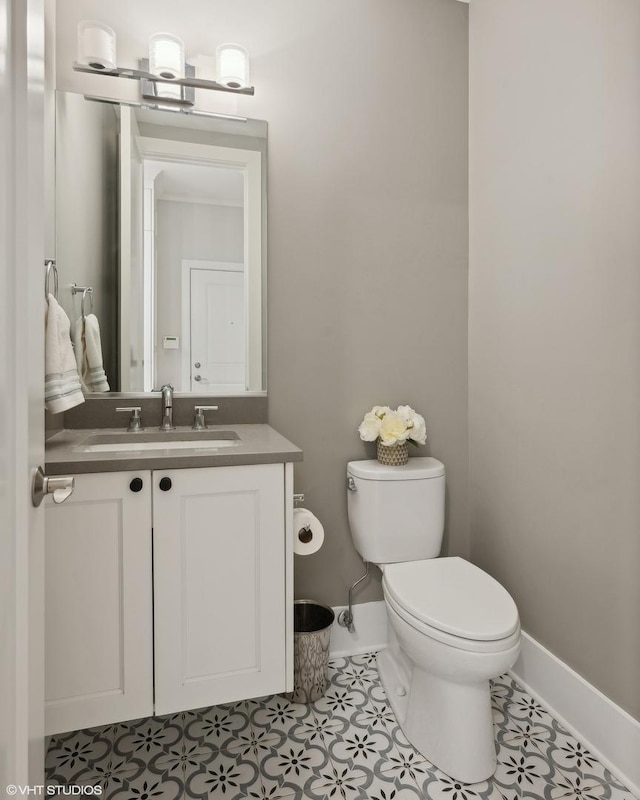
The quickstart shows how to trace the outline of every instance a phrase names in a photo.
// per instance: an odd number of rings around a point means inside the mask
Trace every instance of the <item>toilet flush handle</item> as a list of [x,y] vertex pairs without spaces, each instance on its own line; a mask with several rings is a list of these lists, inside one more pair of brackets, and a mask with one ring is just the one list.
[[353,477],[349,476],[347,478],[347,489],[352,492],[356,492],[357,490],[357,486]]

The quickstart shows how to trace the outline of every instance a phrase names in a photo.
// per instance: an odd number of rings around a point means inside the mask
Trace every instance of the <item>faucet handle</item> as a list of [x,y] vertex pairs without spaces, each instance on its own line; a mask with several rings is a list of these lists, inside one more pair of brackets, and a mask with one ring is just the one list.
[[139,431],[142,429],[141,420],[141,407],[118,407],[114,410],[117,412],[131,412],[129,423],[128,431]]
[[192,428],[194,430],[201,430],[206,429],[205,412],[208,411],[214,411],[218,410],[218,406],[212,406],[196,405],[194,408],[195,415],[194,416],[194,422]]

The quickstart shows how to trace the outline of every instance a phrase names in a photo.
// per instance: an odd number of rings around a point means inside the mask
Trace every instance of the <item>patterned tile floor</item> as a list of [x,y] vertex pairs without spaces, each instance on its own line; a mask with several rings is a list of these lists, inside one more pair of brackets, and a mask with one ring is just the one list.
[[378,678],[374,654],[332,660],[330,667],[330,685],[325,696],[311,706],[295,705],[278,696],[54,736],[45,759],[48,784],[102,786],[101,797],[110,800],[176,800],[183,798],[209,800],[300,798],[312,800],[512,800],[530,798],[544,800],[634,800],[633,796],[582,745],[568,734],[546,711],[506,675],[494,681],[492,692],[499,768],[491,780],[477,784],[458,784],[428,762],[408,744],[393,716]]

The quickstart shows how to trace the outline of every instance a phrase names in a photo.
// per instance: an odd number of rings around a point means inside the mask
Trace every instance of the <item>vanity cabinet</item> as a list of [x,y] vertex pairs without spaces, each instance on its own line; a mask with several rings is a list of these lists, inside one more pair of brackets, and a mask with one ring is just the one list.
[[73,495],[59,506],[47,500],[45,515],[45,717],[47,734],[83,728],[153,714],[151,472],[143,471],[77,475]]
[[62,505],[46,504],[46,733],[50,734],[146,716],[160,715],[293,689],[292,464],[271,464],[77,475],[74,494]]
[[156,713],[163,714],[284,691],[286,662],[285,595],[285,535],[284,471],[282,463],[248,466],[156,471],[153,475],[154,538],[154,593],[155,689]]

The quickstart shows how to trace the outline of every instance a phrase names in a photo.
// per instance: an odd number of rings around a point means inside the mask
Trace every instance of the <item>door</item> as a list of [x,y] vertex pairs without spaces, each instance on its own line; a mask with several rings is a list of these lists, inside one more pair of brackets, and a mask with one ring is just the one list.
[[44,400],[43,293],[44,259],[43,110],[44,18],[42,2],[30,0],[0,0],[0,165],[0,382],[3,388],[0,413],[0,787],[43,783],[44,751],[43,716],[43,511],[30,505],[31,472],[44,460],[43,410]]
[[144,471],[85,474],[76,476],[74,493],[60,506],[46,500],[45,621],[46,640],[45,733],[50,734],[81,729],[153,714],[153,644],[151,508],[151,472]]
[[[189,268],[190,297],[190,346],[188,350],[191,356],[190,373],[191,391],[208,393],[223,392],[244,392],[246,388],[246,334],[244,269],[242,264],[221,264],[210,268]],[[186,262],[187,267],[194,262]]]
[[156,714],[163,714],[280,692],[287,688],[287,613],[285,599],[285,564],[287,556],[285,529],[285,469],[283,464],[154,471],[154,602]]

